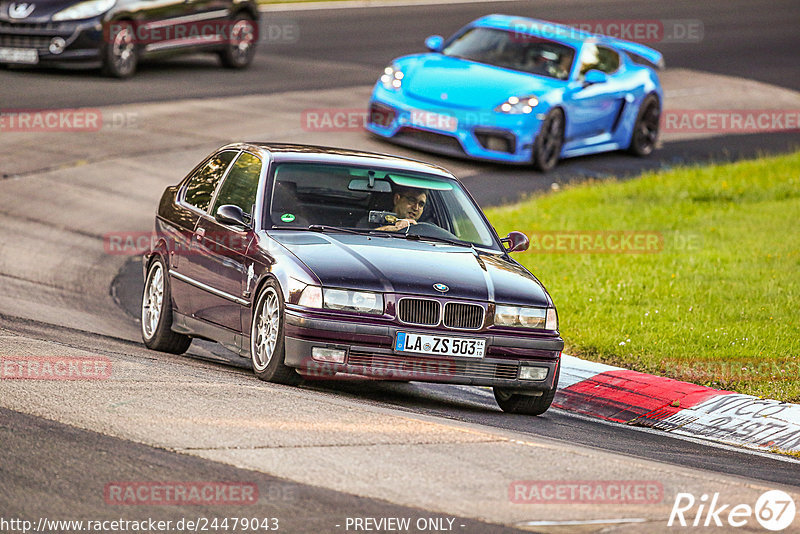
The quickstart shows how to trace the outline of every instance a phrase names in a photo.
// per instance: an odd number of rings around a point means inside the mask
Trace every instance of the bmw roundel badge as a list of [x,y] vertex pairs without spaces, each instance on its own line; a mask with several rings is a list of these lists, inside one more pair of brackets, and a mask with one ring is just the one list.
[[437,291],[442,292],[440,293],[445,293],[449,291],[449,287],[446,285],[441,283],[437,283],[433,285],[433,288]]

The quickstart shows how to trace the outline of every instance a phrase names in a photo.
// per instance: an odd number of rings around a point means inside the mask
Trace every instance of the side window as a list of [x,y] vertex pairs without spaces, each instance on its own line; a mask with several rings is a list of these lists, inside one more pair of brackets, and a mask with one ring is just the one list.
[[211,214],[215,214],[220,206],[228,204],[238,206],[247,215],[251,215],[256,198],[262,164],[260,159],[249,153],[243,152],[235,162],[220,189]]
[[236,151],[225,151],[212,157],[190,177],[187,187],[185,197],[185,202],[203,211],[207,211],[215,190],[226,169],[237,153]]
[[610,75],[619,68],[620,60],[619,55],[613,50],[603,46],[599,46],[589,43],[584,46],[581,55],[581,61],[580,74],[583,75],[589,70],[594,69],[599,70]]

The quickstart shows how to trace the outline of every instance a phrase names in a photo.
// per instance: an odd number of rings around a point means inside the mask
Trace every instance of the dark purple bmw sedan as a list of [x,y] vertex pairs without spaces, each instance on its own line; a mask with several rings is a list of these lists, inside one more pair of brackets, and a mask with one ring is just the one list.
[[152,249],[144,256],[145,282],[141,312],[143,340],[150,349],[176,353],[186,352],[193,338],[213,340],[251,360],[255,374],[262,380],[292,384],[311,377],[332,377],[338,374],[492,387],[499,406],[506,412],[540,414],[549,408],[557,387],[562,346],[554,304],[542,284],[508,254],[528,248],[527,236],[516,231],[501,240],[474,201],[454,175],[437,166],[394,156],[302,145],[243,143],[224,146],[196,166],[179,184],[166,188],[158,208]]

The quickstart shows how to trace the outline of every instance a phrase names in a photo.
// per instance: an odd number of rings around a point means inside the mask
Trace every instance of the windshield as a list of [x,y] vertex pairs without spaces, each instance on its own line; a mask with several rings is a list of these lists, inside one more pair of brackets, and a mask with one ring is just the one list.
[[458,37],[443,49],[443,54],[510,69],[564,80],[568,78],[576,51],[569,46],[522,33],[488,28],[473,28]]
[[366,233],[385,232],[390,235],[450,241],[500,250],[498,244],[478,207],[472,202],[459,183],[452,179],[389,169],[372,169],[334,164],[282,163],[275,166],[268,218],[273,227],[282,228],[293,227],[331,229],[348,229]]

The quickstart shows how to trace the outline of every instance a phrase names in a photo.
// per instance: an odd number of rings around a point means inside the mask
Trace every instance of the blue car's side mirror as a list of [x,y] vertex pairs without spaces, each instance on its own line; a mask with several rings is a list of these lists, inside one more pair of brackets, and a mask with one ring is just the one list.
[[433,35],[425,38],[425,46],[432,52],[439,52],[442,50],[444,41],[443,37],[438,35]]
[[584,84],[585,86],[602,83],[606,83],[608,80],[608,75],[601,71],[594,69],[590,69],[585,73],[584,78]]

